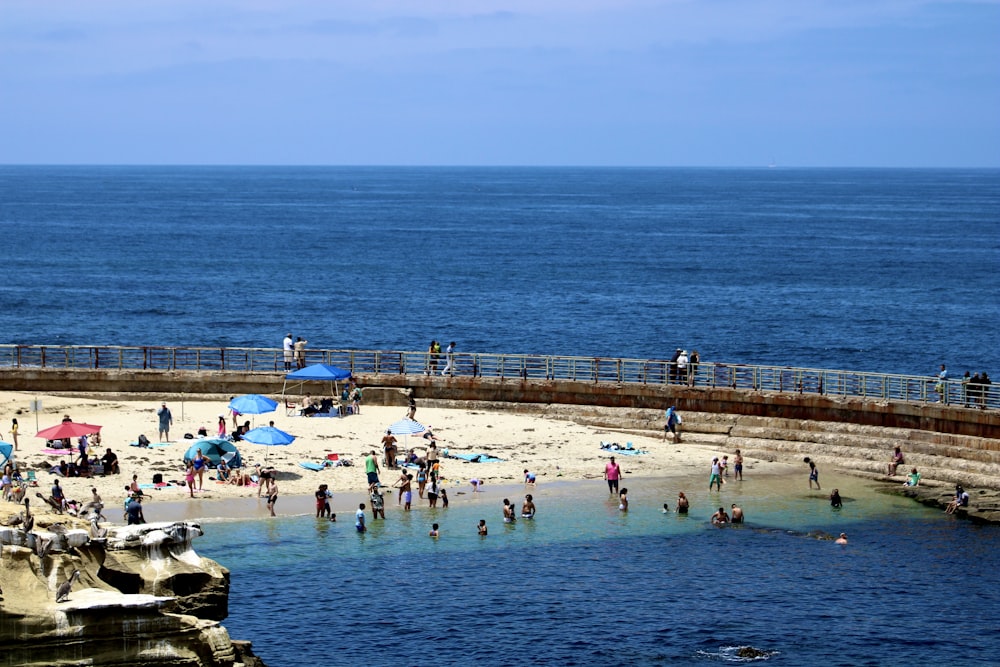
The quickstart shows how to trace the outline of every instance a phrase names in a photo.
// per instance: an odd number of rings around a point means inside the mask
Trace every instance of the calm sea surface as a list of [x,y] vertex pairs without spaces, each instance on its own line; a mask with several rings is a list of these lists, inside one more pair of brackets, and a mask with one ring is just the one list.
[[[460,351],[664,358],[677,346],[699,349],[704,361],[788,365],[930,375],[942,361],[958,376],[966,369],[1000,375],[1000,170],[856,170],[0,167],[0,216],[6,253],[0,291],[0,343],[35,344],[209,345],[277,347],[288,330],[309,340],[310,347],[424,350],[431,339],[456,340]],[[300,517],[210,524],[196,548],[233,570],[230,631],[251,640],[269,665],[638,665],[707,664],[730,660],[740,644],[775,652],[770,665],[998,664],[1000,531],[971,526],[845,480],[835,480],[853,501],[834,514],[823,497],[803,491],[804,480],[752,481],[711,498],[700,479],[632,484],[633,511],[621,515],[599,482],[587,487],[542,484],[536,521],[501,524],[498,493],[456,495],[448,512],[396,512],[365,536],[356,535],[350,517],[359,497],[341,503],[337,525]],[[706,525],[713,506],[739,501],[747,507],[751,525],[722,531]],[[687,520],[658,511],[683,486],[694,496],[695,510]],[[805,535],[816,530],[852,535],[846,549]],[[487,518],[491,533],[482,540],[473,531],[478,518]],[[431,521],[442,523],[442,539],[426,537]]]
[[431,339],[457,342],[460,351],[664,358],[677,346],[699,349],[703,360],[930,374],[944,361],[958,375],[969,369],[1000,374],[1000,272],[1000,170],[735,170],[699,169],[9,167],[0,167],[0,216],[6,251],[0,295],[0,342],[45,344],[213,345],[277,347],[287,330],[308,339],[310,347],[424,350]]
[[[534,493],[539,512],[534,520],[502,524],[501,502],[505,496],[520,504],[524,488],[490,489],[476,497],[451,490],[450,509],[401,511],[389,500],[386,521],[369,521],[370,532],[358,536],[352,524],[359,497],[336,502],[337,524],[304,516],[253,521],[209,522],[195,548],[233,569],[229,619],[224,623],[234,637],[248,639],[270,667],[313,665],[708,665],[736,661],[735,648],[748,645],[773,653],[767,665],[825,665],[1000,664],[1000,590],[993,575],[1000,567],[1000,531],[956,520],[903,499],[874,493],[863,481],[830,477],[847,499],[841,511],[831,510],[824,493],[806,491],[804,478],[760,480],[751,477],[741,485],[730,480],[721,494],[706,492],[707,478],[628,481],[632,510],[620,513],[601,480],[565,486],[542,483]],[[716,507],[736,502],[747,509],[748,525],[716,529],[707,520]],[[692,499],[691,515],[662,514],[659,508],[683,487]],[[809,533],[849,534],[846,548]],[[480,518],[486,518],[490,535],[481,539],[474,528]],[[426,535],[433,521],[442,525],[437,541]]]

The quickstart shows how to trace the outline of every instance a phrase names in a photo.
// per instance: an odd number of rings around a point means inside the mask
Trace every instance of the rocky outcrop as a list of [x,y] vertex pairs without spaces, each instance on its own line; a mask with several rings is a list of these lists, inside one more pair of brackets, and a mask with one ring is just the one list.
[[[233,642],[219,621],[227,615],[229,572],[216,562],[198,556],[192,547],[192,540],[203,534],[199,524],[187,522],[148,524],[110,529],[105,538],[93,539],[71,516],[37,515],[31,532],[17,525],[0,528],[0,665],[196,665],[231,667],[263,665],[245,642]],[[78,569],[80,576],[64,599],[57,601],[57,591]]]

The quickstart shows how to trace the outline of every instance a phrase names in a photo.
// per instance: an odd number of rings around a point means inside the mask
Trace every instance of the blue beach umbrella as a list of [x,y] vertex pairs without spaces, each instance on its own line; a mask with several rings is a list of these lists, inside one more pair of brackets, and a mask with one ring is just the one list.
[[[295,439],[295,437],[279,429],[269,426],[253,428],[241,437],[248,442],[268,446],[286,446],[292,443]],[[264,460],[267,461],[267,453]]]
[[277,407],[278,403],[268,397],[256,394],[249,394],[233,398],[229,404],[230,408],[241,414],[260,414],[275,411]]
[[295,440],[295,436],[274,427],[266,426],[255,428],[242,435],[242,439],[252,443],[271,446],[282,446],[291,444]]
[[211,467],[217,467],[220,460],[225,459],[231,467],[238,468],[243,464],[236,445],[230,441],[219,438],[208,438],[195,441],[188,449],[183,457],[186,464],[195,458],[199,449],[201,450],[203,457],[207,459]]
[[12,444],[5,442],[0,442],[0,466],[5,465],[12,455],[14,448]]

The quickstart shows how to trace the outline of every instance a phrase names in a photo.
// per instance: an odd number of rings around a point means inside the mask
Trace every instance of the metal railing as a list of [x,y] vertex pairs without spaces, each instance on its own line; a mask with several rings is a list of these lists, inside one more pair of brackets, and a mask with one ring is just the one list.
[[[708,387],[865,398],[884,401],[939,402],[960,407],[1000,409],[1000,392],[988,384],[971,384],[953,380],[940,383],[936,377],[896,375],[850,371],[702,362],[683,370],[666,360],[650,360],[509,354],[454,353],[449,374],[455,376],[507,379],[528,379]],[[33,369],[83,369],[185,371],[285,372],[284,351],[272,348],[146,347],[0,345],[0,368]],[[354,374],[411,375],[442,374],[448,363],[447,354],[433,355],[427,352],[374,350],[316,350],[305,350],[305,364],[323,363],[336,365]]]

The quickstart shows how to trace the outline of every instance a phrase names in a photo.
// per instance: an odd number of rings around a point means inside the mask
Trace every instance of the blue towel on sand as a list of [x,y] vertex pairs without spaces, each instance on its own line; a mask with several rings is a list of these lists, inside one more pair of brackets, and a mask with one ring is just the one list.
[[463,460],[469,462],[477,463],[488,462],[501,462],[503,459],[486,454],[463,454],[449,453],[449,457]]

